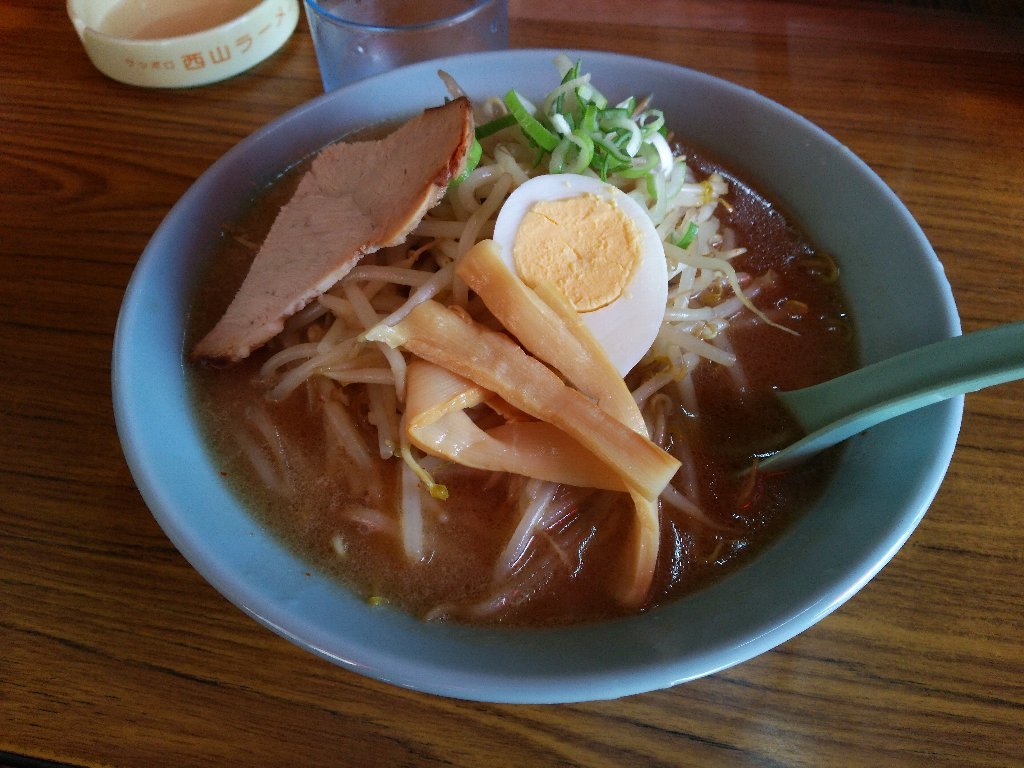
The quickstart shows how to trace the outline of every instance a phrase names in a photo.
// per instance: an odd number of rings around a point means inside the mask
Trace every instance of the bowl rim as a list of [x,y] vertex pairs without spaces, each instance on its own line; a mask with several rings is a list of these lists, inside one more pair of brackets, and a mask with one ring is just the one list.
[[[525,630],[428,625],[389,609],[369,609],[336,583],[329,583],[261,530],[212,470],[193,434],[187,393],[180,382],[166,382],[166,376],[184,379],[183,334],[179,326],[196,277],[171,258],[173,243],[213,224],[203,218],[199,202],[228,191],[257,190],[259,169],[246,167],[247,159],[259,153],[262,168],[299,147],[282,148],[280,138],[298,131],[305,146],[326,135],[325,117],[336,116],[344,105],[366,105],[363,124],[397,114],[394,106],[375,104],[380,93],[436,78],[436,69],[479,74],[466,80],[486,79],[486,72],[530,72],[563,53],[583,60],[588,70],[650,73],[651,78],[672,78],[782,121],[812,147],[820,147],[824,163],[838,163],[895,215],[895,225],[922,263],[915,265],[936,299],[934,323],[920,332],[940,338],[960,334],[959,317],[942,267],[920,227],[889,187],[847,148],[802,116],[751,90],[696,70],[626,55],[584,50],[521,49],[459,56],[404,67],[314,98],[256,131],[217,160],[175,204],[146,247],[129,282],[116,326],[112,365],[112,389],[116,424],[127,462],[143,498],[172,543],[203,577],[233,604],[284,638],[351,671],[410,689],[463,699],[513,703],[551,703],[606,699],[668,687],[731,667],[791,639],[843,604],[882,568],[909,537],[934,498],[953,454],[963,407],[963,397],[937,404],[853,440],[842,455],[836,477],[854,465],[879,474],[887,469],[871,451],[878,435],[911,460],[913,475],[902,479],[893,503],[899,514],[880,516],[879,529],[841,568],[826,562],[808,564],[823,574],[821,582],[801,583],[798,597],[785,592],[782,584],[765,585],[764,594],[751,594],[751,584],[804,544],[837,532],[857,536],[856,529],[801,524],[785,532],[761,555],[709,588],[642,615],[598,624]],[[742,614],[768,599],[780,601],[787,608],[755,619]],[[931,439],[927,457],[899,429]],[[840,504],[842,494],[831,485],[822,503]],[[685,616],[712,617],[704,626],[688,626]],[[213,505],[219,515],[197,515],[196,506]],[[729,611],[714,601],[729,596]],[[189,434],[177,444],[167,436]],[[263,564],[274,563],[274,573],[265,573]],[[199,215],[185,227],[182,216]],[[421,94],[404,101],[423,101]]]

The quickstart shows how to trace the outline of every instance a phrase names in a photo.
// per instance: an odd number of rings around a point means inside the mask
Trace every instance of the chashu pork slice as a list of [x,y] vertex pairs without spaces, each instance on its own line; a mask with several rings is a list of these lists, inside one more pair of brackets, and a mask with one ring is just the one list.
[[450,181],[463,171],[473,136],[472,111],[467,99],[459,98],[439,107],[428,109],[380,140],[335,143],[319,152],[288,203],[281,209],[237,293],[216,326],[194,346],[191,358],[220,365],[240,361],[280,332],[286,320],[345,276],[363,255],[403,242],[429,209],[441,200]]

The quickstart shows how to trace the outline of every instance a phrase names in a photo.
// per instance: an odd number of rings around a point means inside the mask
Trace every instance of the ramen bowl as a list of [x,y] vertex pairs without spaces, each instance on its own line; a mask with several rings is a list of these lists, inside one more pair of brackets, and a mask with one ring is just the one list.
[[[243,141],[210,168],[173,208],[144,251],[128,287],[117,326],[113,363],[113,393],[117,423],[127,462],[152,513],[181,553],[225,597],[262,624],[305,649],[354,672],[414,690],[472,700],[540,703],[606,699],[673,686],[749,660],[804,631],[848,600],[896,553],[923,516],[939,487],[953,452],[963,404],[961,397],[894,419],[848,441],[821,497],[757,556],[699,592],[633,617],[577,626],[519,629],[424,622],[386,606],[374,606],[313,568],[265,530],[227,486],[210,457],[188,391],[184,345],[186,319],[198,279],[225,222],[282,169],[353,129],[407,115],[442,102],[446,92],[436,70],[446,69],[473,99],[501,93],[514,85],[533,98],[532,85],[552,82],[555,51],[521,50],[468,55],[419,64],[356,83],[301,106]],[[943,270],[924,234],[891,190],[847,148],[801,117],[752,91],[698,72],[649,60],[586,51],[574,52],[610,99],[653,92],[676,134],[714,154],[779,203],[821,248],[835,256],[858,331],[861,357],[867,363],[959,333],[958,315]],[[864,221],[872,221],[872,238],[863,237]]]

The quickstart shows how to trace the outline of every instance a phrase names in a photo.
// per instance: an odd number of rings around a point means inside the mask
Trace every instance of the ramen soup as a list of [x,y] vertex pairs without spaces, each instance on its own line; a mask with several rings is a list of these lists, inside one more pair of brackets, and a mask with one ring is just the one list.
[[[427,620],[538,625],[589,621],[643,611],[696,590],[754,555],[821,493],[835,458],[828,453],[784,473],[758,472],[756,461],[798,435],[772,394],[836,377],[855,366],[855,342],[831,258],[817,251],[774,205],[722,164],[678,145],[652,106],[632,100],[611,106],[576,64],[560,60],[563,83],[543,104],[526,105],[516,94],[474,106],[481,155],[403,244],[367,255],[344,279],[288,321],[282,334],[232,367],[190,366],[197,412],[202,416],[214,462],[256,516],[318,569],[332,573],[372,603],[399,607]],[[661,286],[642,286],[644,250],[621,271],[625,285],[605,306],[627,303],[610,326],[583,330],[547,281],[534,288],[548,302],[514,298],[541,319],[533,332],[504,317],[504,299],[489,294],[516,269],[509,252],[530,241],[528,217],[543,210],[545,219],[584,243],[598,207],[602,231],[621,226],[626,238],[656,230]],[[280,209],[308,167],[308,162],[282,175],[226,231],[193,306],[189,347],[213,326],[236,291]],[[494,380],[521,372],[572,392],[549,422],[527,413],[529,382]],[[602,446],[573,420],[604,417],[595,401],[616,415],[609,442],[624,440],[624,468],[612,458],[592,459]],[[415,343],[421,332],[457,346],[450,366],[421,360]],[[531,182],[557,171],[591,179],[591,191],[564,194]],[[511,366],[467,383],[463,367],[492,347]],[[600,351],[623,338],[642,347],[623,377]],[[449,449],[453,432],[501,447],[489,469],[474,451]],[[627,305],[637,295],[648,305],[660,295],[652,338],[630,336],[647,310]],[[512,226],[512,242],[500,242],[515,195],[533,189]],[[632,209],[600,184],[622,189],[650,221],[629,224]],[[554,359],[581,337],[582,368]],[[658,474],[652,491],[643,482],[649,443]],[[589,122],[598,141],[570,143]],[[430,292],[425,308],[409,309],[408,298]],[[498,333],[531,351],[508,350]],[[525,246],[520,267],[541,247]],[[537,122],[522,121],[522,106]],[[639,133],[641,147],[626,146]]]

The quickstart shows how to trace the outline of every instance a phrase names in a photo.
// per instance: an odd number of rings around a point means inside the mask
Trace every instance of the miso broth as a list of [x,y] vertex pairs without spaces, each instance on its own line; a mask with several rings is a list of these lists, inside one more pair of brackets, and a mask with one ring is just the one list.
[[[629,612],[610,598],[622,541],[635,512],[627,494],[562,487],[556,499],[563,514],[537,537],[532,552],[520,559],[522,569],[500,593],[494,587],[496,563],[517,523],[519,497],[528,479],[458,467],[434,468],[450,492],[447,501],[427,500],[423,514],[431,551],[423,562],[409,563],[396,539],[396,461],[374,461],[384,503],[372,509],[352,473],[361,473],[337,451],[327,451],[315,390],[307,387],[268,409],[286,452],[287,490],[280,494],[261,481],[237,443],[238,426],[267,392],[257,373],[271,350],[259,350],[249,359],[229,369],[190,367],[196,408],[208,436],[211,458],[256,517],[317,569],[330,573],[373,602],[390,604],[422,617],[486,623],[541,625],[593,621]],[[755,455],[779,447],[797,434],[796,427],[773,398],[773,392],[806,386],[850,370],[856,363],[854,336],[831,258],[815,249],[786,216],[733,173],[699,154],[690,153],[689,162],[703,174],[718,172],[730,181],[729,210],[722,221],[749,250],[734,262],[737,271],[756,277],[771,272],[776,278],[756,296],[755,304],[769,317],[799,332],[789,335],[751,317],[730,327],[728,339],[741,363],[741,373],[704,360],[692,374],[693,394],[700,406],[698,415],[669,387],[659,402],[669,442],[686,442],[690,459],[680,468],[681,483],[695,491],[703,523],[662,504],[661,544],[655,581],[642,611],[696,590],[760,552],[782,528],[818,497],[829,478],[836,454],[825,454],[788,473],[747,473]],[[258,198],[239,220],[228,225],[193,305],[188,346],[217,319],[236,289],[279,208],[287,198],[301,168],[289,172]],[[365,399],[354,392],[348,406],[369,442],[374,441]],[[640,365],[627,380],[631,384],[644,373]]]

